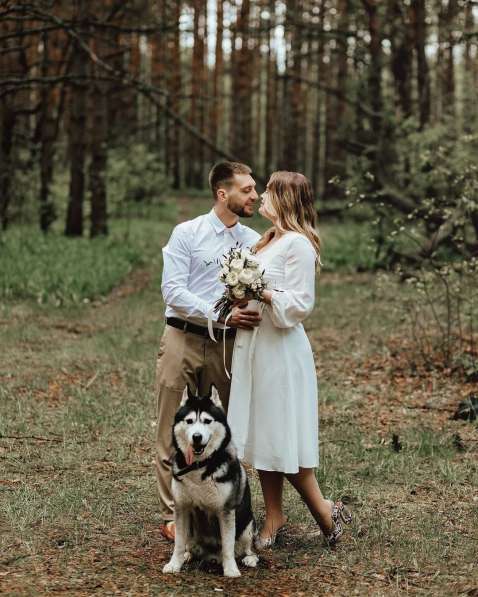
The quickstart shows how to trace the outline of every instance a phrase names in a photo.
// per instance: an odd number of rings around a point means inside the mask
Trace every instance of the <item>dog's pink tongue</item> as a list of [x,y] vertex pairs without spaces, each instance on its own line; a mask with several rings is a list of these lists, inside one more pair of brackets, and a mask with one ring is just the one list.
[[194,455],[193,450],[191,446],[188,446],[188,448],[186,454],[186,462],[188,466],[192,464],[194,460]]

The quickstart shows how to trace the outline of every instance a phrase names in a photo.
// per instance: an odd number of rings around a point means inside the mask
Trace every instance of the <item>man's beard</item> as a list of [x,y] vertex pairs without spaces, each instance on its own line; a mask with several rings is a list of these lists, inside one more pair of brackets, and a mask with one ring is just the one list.
[[244,207],[240,205],[235,204],[234,201],[229,201],[227,206],[230,211],[236,215],[247,218],[253,216],[253,213],[248,213],[246,212]]

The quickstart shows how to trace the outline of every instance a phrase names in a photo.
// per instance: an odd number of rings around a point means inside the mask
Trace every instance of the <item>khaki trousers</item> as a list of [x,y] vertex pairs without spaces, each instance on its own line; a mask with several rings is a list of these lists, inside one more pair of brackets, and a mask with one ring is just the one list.
[[[166,325],[160,344],[157,362],[155,391],[157,400],[156,446],[155,465],[160,503],[160,515],[164,521],[174,520],[174,505],[171,493],[171,482],[172,478],[170,460],[173,452],[172,439],[172,428],[175,414],[178,409],[185,386],[189,383],[192,390],[198,390],[199,395],[205,395],[213,383],[216,387],[226,412],[229,400],[230,384],[225,372],[223,362],[223,343],[222,339],[216,343],[210,339]],[[226,338],[226,364],[230,372],[234,337]]]

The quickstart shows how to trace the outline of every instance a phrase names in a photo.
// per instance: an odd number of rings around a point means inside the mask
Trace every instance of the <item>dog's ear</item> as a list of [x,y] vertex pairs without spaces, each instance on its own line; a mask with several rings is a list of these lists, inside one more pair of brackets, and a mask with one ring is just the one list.
[[183,392],[180,404],[181,407],[185,405],[188,400],[188,399],[195,398],[195,396],[191,391],[189,384],[188,383]]
[[215,386],[212,384],[210,388],[209,396],[212,402],[215,406],[220,408],[223,409],[219,394]]

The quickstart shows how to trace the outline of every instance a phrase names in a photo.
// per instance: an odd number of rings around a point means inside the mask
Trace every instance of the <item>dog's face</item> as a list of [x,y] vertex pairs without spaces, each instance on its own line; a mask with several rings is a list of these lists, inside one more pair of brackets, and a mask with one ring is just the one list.
[[183,454],[188,465],[195,461],[199,461],[207,458],[220,447],[229,434],[226,418],[216,388],[212,385],[209,397],[201,397],[192,395],[187,387],[184,391],[180,407],[176,415],[173,430],[173,435],[176,446]]

